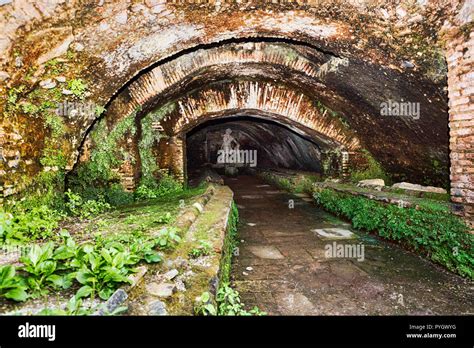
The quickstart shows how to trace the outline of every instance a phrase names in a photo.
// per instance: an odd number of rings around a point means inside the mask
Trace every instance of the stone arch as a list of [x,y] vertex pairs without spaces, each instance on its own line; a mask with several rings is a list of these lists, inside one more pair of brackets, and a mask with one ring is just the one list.
[[294,90],[287,87],[268,82],[248,81],[236,81],[238,82],[223,83],[197,91],[176,101],[178,107],[173,112],[165,116],[162,122],[165,130],[169,130],[170,134],[174,135],[186,132],[197,125],[209,119],[221,117],[223,115],[229,115],[248,112],[260,117],[273,119],[294,128],[304,128],[327,139],[331,139],[332,143],[351,151],[359,150],[361,145],[359,140],[355,134],[342,126],[339,120],[324,112],[320,112],[309,97],[300,91]]
[[187,83],[190,77],[207,74],[218,74],[220,69],[224,69],[228,66],[232,65],[234,72],[234,77],[242,77],[256,75],[261,71],[250,65],[257,64],[263,72],[262,65],[273,67],[277,66],[292,72],[292,74],[300,74],[308,81],[312,79],[323,79],[327,73],[337,71],[338,66],[348,64],[347,59],[329,55],[319,51],[312,52],[313,56],[318,55],[318,60],[313,61],[305,57],[301,52],[306,46],[295,46],[279,41],[274,42],[250,41],[251,42],[234,43],[208,48],[202,48],[190,53],[181,55],[173,60],[165,62],[144,73],[127,85],[125,91],[118,95],[116,99],[112,100],[109,110],[109,114],[117,113],[128,114],[138,107],[143,106],[166,92],[172,87],[181,87]]

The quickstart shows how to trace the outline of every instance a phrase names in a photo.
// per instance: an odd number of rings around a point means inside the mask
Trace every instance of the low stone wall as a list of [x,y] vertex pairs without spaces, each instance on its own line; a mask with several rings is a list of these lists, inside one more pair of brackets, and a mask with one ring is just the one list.
[[[222,278],[228,278],[225,270],[231,259],[229,243],[231,238],[229,234],[233,224],[228,222],[235,218],[232,207],[233,197],[233,192],[226,186],[211,186],[205,194],[189,209],[181,214],[177,222],[181,229],[186,231],[179,246],[167,259],[164,264],[150,267],[147,273],[142,279],[139,286],[135,287],[131,292],[128,301],[131,315],[192,315],[194,311],[195,300],[204,292],[216,293]],[[209,254],[196,257],[190,255],[193,249],[202,245],[203,241],[211,247]]]

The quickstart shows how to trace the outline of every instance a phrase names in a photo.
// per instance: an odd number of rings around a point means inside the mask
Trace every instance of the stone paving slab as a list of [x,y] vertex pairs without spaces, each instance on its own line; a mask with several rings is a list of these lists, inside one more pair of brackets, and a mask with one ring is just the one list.
[[[239,255],[234,258],[232,272],[232,286],[239,291],[247,307],[257,306],[271,315],[391,315],[468,314],[474,312],[474,283],[447,271],[416,255],[375,237],[352,231],[350,225],[319,209],[313,204],[291,194],[274,195],[265,193],[272,190],[259,179],[252,177],[242,176],[227,183],[236,194],[236,203],[247,207],[240,211],[239,238],[245,242],[239,244]],[[329,258],[326,252],[335,242],[338,247],[364,245],[363,262],[354,257],[338,257],[334,252]],[[354,234],[352,239],[325,239],[310,230],[332,228],[351,230]],[[296,203],[293,209],[289,209],[288,202],[291,198]],[[262,200],[243,197],[256,195],[263,196]],[[249,226],[246,222],[256,222],[256,226]],[[246,267],[253,267],[249,272]]]

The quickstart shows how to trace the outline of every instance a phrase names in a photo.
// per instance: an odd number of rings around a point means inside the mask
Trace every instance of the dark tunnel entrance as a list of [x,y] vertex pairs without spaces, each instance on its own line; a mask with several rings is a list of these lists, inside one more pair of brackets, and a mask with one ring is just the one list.
[[[218,174],[231,176],[246,173],[252,173],[260,169],[285,170],[295,170],[323,174],[324,170],[323,162],[327,154],[324,148],[309,137],[305,136],[286,126],[270,120],[248,116],[236,116],[204,122],[186,134],[186,165],[188,181],[192,183],[199,178],[205,168],[215,170]],[[337,163],[331,163],[331,169],[337,169]]]

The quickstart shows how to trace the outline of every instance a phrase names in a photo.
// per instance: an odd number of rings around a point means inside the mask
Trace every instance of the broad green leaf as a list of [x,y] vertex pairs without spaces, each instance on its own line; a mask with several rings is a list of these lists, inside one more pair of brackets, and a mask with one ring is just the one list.
[[147,263],[157,263],[163,260],[158,252],[149,252],[145,254],[144,258]]
[[0,267],[0,285],[15,276],[15,270],[14,266],[10,265],[8,265]]
[[108,300],[113,293],[115,291],[111,288],[103,288],[99,293],[99,297],[104,300]]
[[87,244],[83,246],[83,251],[87,254],[88,254],[92,253],[94,249],[93,245]]
[[86,285],[82,287],[77,291],[77,292],[75,296],[78,299],[85,297],[87,297],[91,295],[93,291],[92,287]]
[[79,283],[83,284],[87,284],[92,282],[95,278],[93,274],[87,271],[85,271],[81,270],[76,273],[76,279]]
[[23,288],[19,287],[15,288],[10,290],[11,291],[6,292],[4,296],[9,299],[11,299],[15,301],[21,302],[25,301],[28,297],[27,293],[26,292]]

